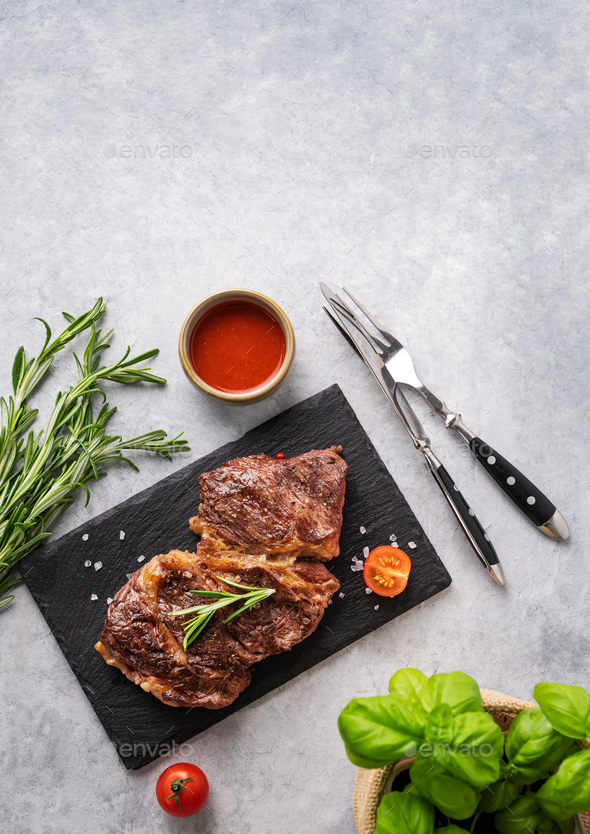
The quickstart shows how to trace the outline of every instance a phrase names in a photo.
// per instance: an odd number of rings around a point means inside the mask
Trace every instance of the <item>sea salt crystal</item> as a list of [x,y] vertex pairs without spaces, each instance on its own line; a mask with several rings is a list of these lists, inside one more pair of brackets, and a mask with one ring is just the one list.
[[369,549],[368,547],[364,547],[363,550],[363,555],[365,559],[368,557],[369,553]]
[[96,601],[98,598],[99,597],[95,594],[92,594],[90,598],[92,601]]
[[379,605],[375,605],[374,608],[374,610],[378,610],[379,609]]
[[91,566],[92,564],[91,560],[86,560],[84,564],[85,567],[87,568]]
[[367,594],[371,594],[372,592],[370,588],[366,586],[365,591]]
[[338,596],[339,596],[339,598],[343,599],[345,596],[346,595],[342,592],[340,592]]
[[360,526],[360,532],[361,534],[365,534],[366,532],[366,528],[364,526]]
[[87,541],[89,539],[89,535],[87,534],[83,534],[82,539],[83,541]]
[[145,557],[144,555],[140,555],[142,556],[138,557],[137,561],[140,563],[144,561]]
[[332,603],[332,599],[328,600],[328,605],[331,605]]
[[113,599],[109,597],[107,599],[107,604],[108,604],[112,603]]
[[125,532],[121,530],[119,534],[120,541],[125,539]]
[[126,573],[127,579],[129,579],[131,578],[131,574],[129,572],[127,575]]
[[94,563],[94,568],[96,572],[102,568],[102,562],[100,561]]
[[353,566],[351,566],[351,570],[354,572],[359,571],[363,569],[363,566],[359,564]]
[[411,549],[415,549],[416,547],[416,546],[415,542],[412,541],[408,543],[408,545]]
[[397,536],[395,534],[391,534],[389,538],[391,542],[392,541],[397,541]]

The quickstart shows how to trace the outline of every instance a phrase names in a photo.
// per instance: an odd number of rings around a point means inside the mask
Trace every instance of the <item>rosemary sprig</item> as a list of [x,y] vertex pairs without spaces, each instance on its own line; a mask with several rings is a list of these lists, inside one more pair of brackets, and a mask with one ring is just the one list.
[[244,594],[238,594],[220,591],[211,591],[191,590],[190,593],[205,598],[217,598],[216,602],[203,605],[198,605],[168,613],[170,617],[184,616],[188,614],[197,614],[182,625],[185,633],[183,644],[184,652],[207,625],[217,610],[237,602],[241,602],[242,606],[227,617],[223,622],[226,623],[236,616],[275,593],[275,589],[245,586],[215,575],[215,580],[248,592]]
[[[50,535],[49,528],[74,500],[73,493],[80,486],[90,496],[86,483],[105,474],[104,464],[112,460],[121,460],[138,469],[123,453],[135,449],[157,452],[170,459],[172,453],[190,450],[180,435],[169,440],[164,430],[156,430],[127,440],[106,434],[106,424],[117,408],[110,408],[100,384],[106,381],[130,384],[141,382],[164,384],[166,380],[150,373],[150,368],[136,366],[159,353],[155,349],[129,360],[129,347],[120,360],[109,365],[100,365],[100,354],[110,347],[109,340],[112,330],[105,335],[95,326],[107,308],[100,297],[91,310],[78,317],[63,313],[69,325],[53,341],[50,326],[41,319],[46,331],[45,343],[38,356],[27,360],[23,346],[17,350],[12,371],[13,396],[0,399],[0,595],[4,594],[21,580],[12,575],[16,564]],[[34,421],[38,412],[27,405],[27,400],[50,369],[55,355],[79,334],[90,329],[87,343],[81,359],[74,354],[79,380],[66,392],[59,392],[45,429],[37,433],[31,430],[25,440],[24,433]],[[0,608],[12,601],[13,594],[0,597]],[[102,400],[98,413],[94,415],[94,401]]]

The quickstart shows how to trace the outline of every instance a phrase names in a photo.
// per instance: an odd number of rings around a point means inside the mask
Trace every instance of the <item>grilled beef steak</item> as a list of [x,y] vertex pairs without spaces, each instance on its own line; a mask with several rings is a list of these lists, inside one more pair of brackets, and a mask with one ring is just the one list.
[[304,556],[326,561],[338,555],[346,474],[349,467],[340,456],[342,446],[333,446],[324,450],[313,450],[289,459],[276,459],[263,454],[235,459],[210,472],[202,474],[199,478],[201,501],[197,516],[190,520],[191,529],[202,536],[202,545],[208,547],[238,549],[250,554],[288,554],[292,557]]
[[[108,664],[118,667],[129,679],[171,706],[219,708],[230,705],[251,681],[250,666],[266,657],[291,649],[315,630],[332,595],[341,586],[320,561],[338,556],[347,464],[340,456],[341,446],[323,450],[314,450],[287,460],[258,455],[235,459],[198,478],[202,500],[197,517],[190,520],[191,528],[202,536],[195,554],[178,551],[154,557],[121,588],[108,608],[104,630],[96,647]],[[183,617],[166,616],[171,612],[208,602],[190,593],[190,589],[217,591],[229,589],[216,576],[246,585],[273,588],[275,593],[224,624],[232,608],[218,610],[205,628],[184,651]],[[316,557],[296,562],[298,556]]]
[[[229,705],[251,681],[251,665],[269,656],[288,650],[315,630],[331,597],[340,587],[338,582],[322,564],[312,560],[295,562],[291,559],[266,561],[226,549],[214,551],[205,547],[196,554],[178,551],[155,557],[132,576],[116,595],[108,610],[104,629],[96,648],[109,665],[116,666],[132,681],[171,706],[219,708]],[[200,635],[183,651],[182,617],[167,617],[169,612],[210,601],[188,593],[192,589],[227,592],[228,586],[214,579],[216,575],[242,584],[276,589],[273,595],[224,624],[224,620],[234,607],[219,610]]]

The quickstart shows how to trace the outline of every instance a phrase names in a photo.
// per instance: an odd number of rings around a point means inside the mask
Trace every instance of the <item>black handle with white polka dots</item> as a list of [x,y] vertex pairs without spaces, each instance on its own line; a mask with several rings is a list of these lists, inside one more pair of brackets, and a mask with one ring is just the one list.
[[551,501],[514,466],[480,438],[475,436],[469,444],[473,454],[503,491],[526,517],[538,527],[542,527],[550,521],[556,512],[556,508]]
[[432,473],[444,492],[472,545],[488,569],[499,565],[499,559],[493,545],[484,529],[444,466],[440,464]]

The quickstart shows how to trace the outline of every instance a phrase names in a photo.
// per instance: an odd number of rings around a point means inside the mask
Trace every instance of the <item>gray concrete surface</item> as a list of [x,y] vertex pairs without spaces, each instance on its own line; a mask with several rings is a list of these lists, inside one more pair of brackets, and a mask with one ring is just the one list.
[[[155,803],[154,787],[163,763],[126,773],[25,587],[19,588],[9,612],[1,613],[3,655],[1,728],[3,755],[2,817],[13,834],[135,834],[152,831],[213,834],[354,834],[351,801],[354,775],[336,731],[337,714],[352,696],[383,692],[391,672],[407,664],[434,671],[464,669],[485,686],[529,698],[538,679],[590,685],[586,651],[590,606],[588,477],[588,312],[589,101],[588,10],[582,2],[355,2],[169,2],[12,2],[1,8],[0,148],[2,188],[0,315],[0,379],[7,394],[13,351],[22,342],[31,353],[43,340],[38,314],[58,328],[61,310],[82,311],[101,293],[108,302],[106,323],[117,331],[113,350],[162,348],[154,368],[169,379],[167,388],[112,390],[120,430],[184,429],[193,451],[170,466],[179,467],[334,381],[340,384],[454,578],[449,590],[198,737],[189,757],[205,769],[212,786],[207,810],[187,821],[166,818]],[[466,420],[551,496],[571,524],[571,542],[555,545],[516,514],[459,442],[418,403],[438,450],[493,538],[510,584],[502,591],[484,573],[415,450],[368,374],[327,326],[317,283],[325,279],[348,286],[377,310],[412,351],[421,374]],[[227,286],[259,288],[288,309],[299,342],[296,364],[287,386],[269,401],[240,410],[213,404],[190,387],[179,366],[175,344],[182,319],[202,295]],[[166,475],[166,461],[145,458],[139,474],[116,466],[95,488],[87,512],[80,498],[55,531],[64,532]],[[65,353],[35,400],[46,414],[58,383],[70,384],[72,359]]]

